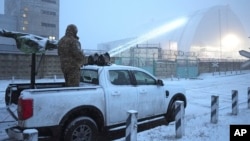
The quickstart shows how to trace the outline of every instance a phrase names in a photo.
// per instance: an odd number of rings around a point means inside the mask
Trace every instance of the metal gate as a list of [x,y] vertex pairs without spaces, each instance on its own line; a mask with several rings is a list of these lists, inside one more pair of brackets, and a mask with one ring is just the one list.
[[198,60],[196,59],[177,59],[176,62],[176,76],[180,78],[196,78],[198,75]]

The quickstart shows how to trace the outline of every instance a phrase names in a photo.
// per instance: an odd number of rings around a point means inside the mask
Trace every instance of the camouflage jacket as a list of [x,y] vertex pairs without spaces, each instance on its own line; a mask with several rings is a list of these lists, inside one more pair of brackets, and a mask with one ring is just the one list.
[[77,29],[71,28],[68,25],[65,36],[60,39],[58,43],[58,54],[60,58],[61,64],[62,69],[71,68],[75,68],[75,67],[79,68],[83,65],[84,61],[84,55],[81,49],[81,45],[79,41],[78,42],[78,37],[76,36],[77,32]]

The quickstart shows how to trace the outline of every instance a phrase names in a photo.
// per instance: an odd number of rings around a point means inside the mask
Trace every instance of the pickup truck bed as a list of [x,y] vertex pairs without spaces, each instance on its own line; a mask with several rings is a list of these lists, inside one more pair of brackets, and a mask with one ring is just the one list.
[[[25,90],[26,89],[30,89],[30,83],[12,83],[14,84],[9,84],[6,90],[5,95],[5,101],[6,105],[16,104],[18,103],[18,99],[21,93],[21,91]],[[53,88],[60,88],[65,86],[65,83],[63,82],[49,82],[51,83],[45,82],[47,83],[36,83],[35,86],[36,89]]]

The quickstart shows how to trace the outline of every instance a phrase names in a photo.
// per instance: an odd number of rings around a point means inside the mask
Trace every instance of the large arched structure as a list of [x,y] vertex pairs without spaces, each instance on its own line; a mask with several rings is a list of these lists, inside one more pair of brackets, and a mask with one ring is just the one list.
[[219,58],[223,59],[228,58],[241,58],[238,51],[242,49],[247,49],[249,45],[248,37],[244,30],[240,20],[234,13],[229,6],[217,6],[202,10],[201,10],[189,15],[189,20],[185,25],[178,29],[164,36],[164,40],[162,44],[163,48],[171,48],[169,42],[176,42],[178,45],[178,50],[186,52],[196,52],[199,57],[204,58]]
[[[119,52],[123,52],[131,48],[136,46],[136,44],[159,43],[164,50],[176,50],[186,52],[195,52],[190,54],[192,54],[199,58],[205,58],[228,59],[232,59],[245,58],[239,55],[238,51],[243,49],[244,50],[248,49],[249,46],[250,48],[248,35],[246,33],[240,20],[237,16],[231,9],[228,5],[224,6],[216,6],[209,8],[197,11],[183,18],[187,19],[183,25],[173,28],[173,29],[159,35],[148,38],[147,35],[151,35],[153,33],[157,30],[157,32],[163,32],[166,29],[162,29],[162,27],[166,27],[169,23],[173,23],[175,20],[172,21],[170,20],[166,23],[153,28],[147,33],[138,37],[127,40],[122,40],[101,44],[100,47],[102,49],[108,46],[108,51],[115,55],[119,53]],[[163,31],[158,31],[159,29]]]

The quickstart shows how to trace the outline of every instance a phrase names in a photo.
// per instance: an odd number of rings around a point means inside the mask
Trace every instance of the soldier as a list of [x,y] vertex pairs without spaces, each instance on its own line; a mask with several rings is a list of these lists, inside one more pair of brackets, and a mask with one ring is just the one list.
[[79,38],[77,35],[77,31],[78,33],[77,27],[73,24],[71,24],[67,26],[67,27],[65,35],[59,40],[58,45],[58,54],[60,58],[62,72],[63,72],[65,80],[65,85],[68,86],[79,86],[80,80],[80,68],[84,63],[84,55],[81,49],[81,45],[79,41],[78,42]]

